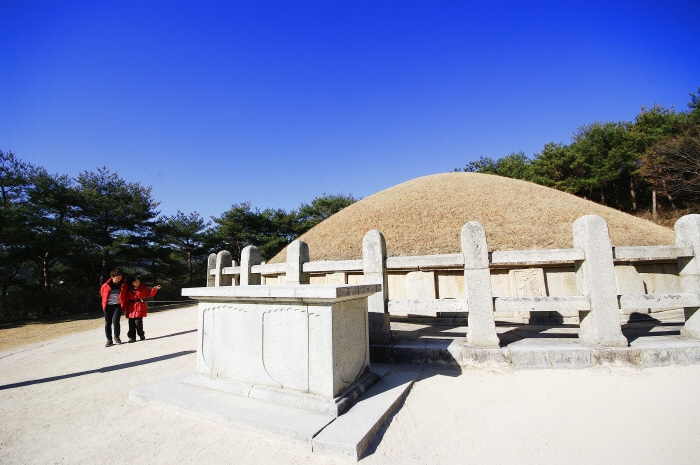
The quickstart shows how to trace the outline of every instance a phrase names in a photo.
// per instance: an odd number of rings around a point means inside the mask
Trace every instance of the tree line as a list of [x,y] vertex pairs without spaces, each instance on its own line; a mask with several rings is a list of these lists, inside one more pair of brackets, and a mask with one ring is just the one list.
[[249,202],[233,204],[230,210],[207,220],[196,212],[161,215],[157,209],[159,202],[152,198],[151,188],[136,182],[129,182],[104,167],[81,173],[75,179],[67,175],[51,174],[44,168],[24,162],[11,152],[0,153],[0,321],[89,312],[100,309],[98,289],[108,277],[111,269],[120,267],[125,275],[140,275],[143,281],[164,285],[158,297],[162,300],[179,300],[180,287],[205,286],[206,257],[213,251],[230,250],[238,262],[242,248],[248,245],[260,246],[263,259],[271,258],[290,242],[326,218],[356,201],[352,194],[322,195],[292,211],[253,208]]
[[700,88],[697,94],[691,93],[687,111],[676,111],[656,104],[648,109],[643,107],[633,121],[597,122],[578,128],[574,133],[569,145],[551,142],[545,145],[542,151],[529,158],[521,151],[497,159],[482,157],[454,171],[487,173],[524,180],[554,188],[615,208],[633,213],[651,209],[653,219],[657,221],[659,205],[673,209],[695,207],[700,203],[700,100]]

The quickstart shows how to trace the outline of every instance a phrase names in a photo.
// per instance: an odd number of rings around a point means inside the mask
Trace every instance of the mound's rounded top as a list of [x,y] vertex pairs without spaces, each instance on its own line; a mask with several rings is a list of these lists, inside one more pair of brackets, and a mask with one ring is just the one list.
[[[417,178],[382,191],[356,202],[314,227],[299,238],[308,243],[311,261],[357,259],[362,258],[362,239],[369,230],[376,229],[384,234],[388,256],[405,256],[460,253],[460,230],[465,223],[475,220],[484,225],[489,250],[573,248],[572,223],[580,217],[589,214],[601,216],[607,221],[612,244],[618,246],[633,246],[671,245],[676,242],[673,230],[557,190],[524,181],[492,175],[473,173],[446,173]],[[269,263],[283,262],[286,258],[286,248],[272,259]]]

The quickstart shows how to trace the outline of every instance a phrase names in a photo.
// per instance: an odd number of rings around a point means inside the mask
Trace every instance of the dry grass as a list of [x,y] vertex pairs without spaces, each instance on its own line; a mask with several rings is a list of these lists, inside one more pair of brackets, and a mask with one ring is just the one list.
[[[673,209],[669,208],[660,208],[658,212],[658,220],[654,223],[671,228],[672,228],[677,220],[683,216],[690,214],[695,214],[699,213],[698,207],[678,208]],[[653,221],[652,209],[648,209],[635,214],[636,216],[649,221]]]
[[42,342],[74,333],[90,330],[104,326],[104,317],[102,312],[98,313],[97,312],[85,315],[75,315],[39,320],[8,323],[0,324],[0,353],[22,345]]
[[[6,351],[22,345],[38,343],[75,333],[104,327],[105,321],[103,311],[97,311],[92,313],[43,318],[38,320],[27,320],[5,323],[0,323],[0,352]],[[190,301],[179,305],[163,305],[148,309],[150,314],[191,305]],[[126,332],[127,319],[122,316],[121,321],[121,336],[124,341]],[[106,342],[106,337],[102,336],[102,343]]]
[[[444,173],[418,178],[395,186],[368,197],[348,207],[318,225],[299,238],[309,244],[310,260],[329,260],[358,259],[362,257],[362,240],[367,230],[378,229],[385,236],[388,256],[403,256],[460,253],[460,230],[467,221],[477,220],[485,226],[489,250],[572,248],[572,223],[581,216],[588,214],[600,215],[607,221],[613,246],[674,244],[675,236],[671,229],[556,190],[528,182],[490,175],[473,173]],[[269,263],[283,262],[286,258],[285,249]]]

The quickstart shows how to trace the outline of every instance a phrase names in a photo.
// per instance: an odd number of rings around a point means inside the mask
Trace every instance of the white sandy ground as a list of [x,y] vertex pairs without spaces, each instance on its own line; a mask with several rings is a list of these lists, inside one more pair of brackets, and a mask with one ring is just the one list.
[[[639,370],[630,368],[504,372],[441,370],[421,367],[421,376],[401,408],[376,438],[361,462],[368,464],[548,464],[700,464],[700,365]],[[154,313],[144,321],[148,340],[105,349],[102,329],[76,333],[43,343],[23,346],[0,353],[0,464],[224,464],[321,464],[344,463],[254,435],[178,414],[149,408],[128,400],[129,388],[194,368],[196,335],[196,311],[195,307]]]

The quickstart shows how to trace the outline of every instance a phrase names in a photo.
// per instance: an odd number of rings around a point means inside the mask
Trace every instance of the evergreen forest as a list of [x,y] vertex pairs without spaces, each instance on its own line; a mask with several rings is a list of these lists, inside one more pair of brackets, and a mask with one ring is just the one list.
[[531,158],[520,151],[497,159],[482,157],[454,171],[486,173],[525,180],[557,189],[670,226],[682,214],[696,212],[700,199],[700,88],[697,93],[690,93],[687,111],[676,111],[656,104],[650,108],[642,108],[633,121],[595,122],[579,128],[575,131],[569,144],[550,142]]
[[2,196],[0,207],[0,321],[6,321],[100,311],[99,287],[107,280],[112,269],[119,268],[125,276],[140,276],[144,284],[164,286],[154,300],[167,301],[179,300],[181,287],[205,286],[206,258],[211,251],[230,250],[236,261],[240,261],[241,249],[250,244],[258,246],[264,259],[269,259],[290,242],[323,220],[356,200],[352,195],[323,195],[289,212],[279,209],[253,209],[248,202],[236,204],[220,216],[207,220],[195,212],[161,216],[157,209],[159,202],[152,197],[151,189],[136,182],[129,182],[105,168],[79,174],[75,179],[66,175],[50,174],[43,168],[23,161],[11,152],[0,152],[0,192]]

